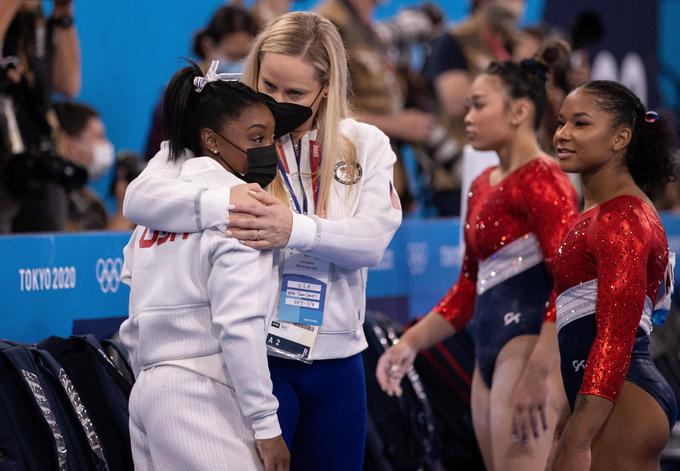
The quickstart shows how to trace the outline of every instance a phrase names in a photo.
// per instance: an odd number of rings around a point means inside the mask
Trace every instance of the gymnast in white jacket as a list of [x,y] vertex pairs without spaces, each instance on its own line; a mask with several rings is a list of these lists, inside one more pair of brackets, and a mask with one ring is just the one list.
[[[120,328],[121,341],[129,351],[137,380],[130,398],[130,428],[135,470],[288,470],[289,456],[277,418],[278,402],[273,393],[266,355],[265,335],[273,303],[276,279],[272,277],[273,251],[258,251],[225,236],[219,227],[191,233],[169,233],[138,226],[125,249],[124,281],[131,285],[129,317]],[[198,192],[221,190],[248,181],[272,180],[276,171],[276,152],[273,144],[274,118],[262,95],[238,82],[226,80],[215,72],[216,63],[206,75],[195,64],[177,72],[167,87],[164,102],[165,120],[169,134],[169,159],[182,160],[179,178]]]
[[398,198],[392,184],[395,155],[385,134],[375,127],[348,117],[346,52],[336,27],[318,14],[292,11],[270,22],[257,37],[246,60],[242,81],[277,101],[276,129],[279,177],[266,190],[247,195],[241,186],[224,189],[199,191],[177,179],[180,165],[168,158],[169,147],[164,144],[142,174],[128,187],[124,204],[125,217],[138,224],[174,232],[194,232],[228,223],[227,237],[261,250],[275,249],[277,285],[271,288],[276,301],[268,332],[269,364],[275,394],[280,404],[278,413],[283,435],[291,451],[291,468],[297,471],[358,471],[362,470],[367,421],[365,377],[361,352],[367,345],[363,330],[366,301],[367,268],[378,263],[403,218]]

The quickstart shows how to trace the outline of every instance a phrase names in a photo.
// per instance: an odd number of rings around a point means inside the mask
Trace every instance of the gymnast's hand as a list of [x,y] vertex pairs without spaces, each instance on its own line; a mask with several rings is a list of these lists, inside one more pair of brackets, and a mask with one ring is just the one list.
[[522,445],[526,447],[532,437],[537,440],[548,430],[546,412],[549,387],[549,376],[547,371],[534,367],[530,364],[525,369],[515,390],[515,403],[512,432],[512,438],[513,442],[521,441]]
[[[283,202],[263,191],[259,185],[241,185],[232,188],[230,196],[230,207],[227,236],[235,238],[242,242],[246,246],[261,250],[268,249],[282,248],[286,246],[289,240],[292,229],[292,212]],[[247,189],[247,194],[243,192]]]
[[379,359],[376,370],[376,378],[382,390],[390,396],[401,396],[402,390],[400,383],[403,377],[412,365],[418,352],[402,339],[399,343],[389,348]]
[[288,471],[290,464],[290,455],[286,445],[281,435],[270,439],[264,439],[256,440],[256,446],[258,454],[264,466],[265,471]]

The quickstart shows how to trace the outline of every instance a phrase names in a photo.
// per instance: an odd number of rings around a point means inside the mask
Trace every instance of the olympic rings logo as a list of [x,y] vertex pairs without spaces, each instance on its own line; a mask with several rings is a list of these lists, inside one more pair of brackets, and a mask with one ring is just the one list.
[[118,291],[121,280],[121,274],[123,266],[123,261],[119,256],[114,259],[108,258],[105,259],[99,258],[96,264],[96,278],[103,293],[114,293]]

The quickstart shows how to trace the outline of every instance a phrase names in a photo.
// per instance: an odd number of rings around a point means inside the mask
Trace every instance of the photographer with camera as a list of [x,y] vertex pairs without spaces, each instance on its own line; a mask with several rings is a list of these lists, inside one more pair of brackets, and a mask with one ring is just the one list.
[[2,51],[0,62],[0,233],[22,232],[58,231],[63,229],[67,216],[67,192],[83,186],[87,180],[87,170],[63,158],[64,153],[62,133],[52,105],[52,92],[58,92],[67,97],[74,97],[81,88],[81,67],[79,43],[73,16],[73,4],[71,0],[54,0],[52,15],[46,19],[40,0],[0,0],[0,44]]
[[[88,174],[88,181],[97,181],[109,172],[116,160],[114,147],[107,136],[105,126],[98,112],[87,104],[75,102],[58,102],[54,107],[62,133],[64,145],[64,157],[73,163],[86,169]],[[68,216],[65,230],[70,231],[103,230],[108,227],[108,215],[102,199],[92,190],[87,187],[83,187],[68,192]]]

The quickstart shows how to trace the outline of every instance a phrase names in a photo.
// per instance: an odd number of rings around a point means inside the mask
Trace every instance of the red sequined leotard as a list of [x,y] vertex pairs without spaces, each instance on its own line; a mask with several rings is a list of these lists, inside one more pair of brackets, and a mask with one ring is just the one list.
[[633,346],[641,319],[646,295],[653,303],[666,268],[668,259],[668,246],[664,229],[654,209],[638,197],[630,195],[622,195],[584,212],[578,219],[560,247],[555,261],[553,274],[558,295],[568,289],[592,280],[597,280],[597,294],[595,308],[596,333],[586,362],[584,374],[579,393],[599,396],[614,402],[617,397],[629,368]]
[[[478,263],[513,241],[529,233],[534,233],[540,245],[546,265],[551,271],[554,254],[578,212],[578,200],[575,190],[556,162],[542,157],[529,162],[513,172],[497,185],[490,185],[489,178],[494,167],[488,169],[473,181],[468,198],[468,211],[464,227],[465,251],[459,279],[434,309],[448,320],[457,331],[461,330],[472,317],[475,303]],[[546,311],[546,320],[554,320],[554,294]]]

